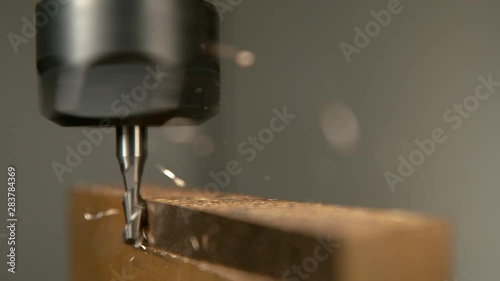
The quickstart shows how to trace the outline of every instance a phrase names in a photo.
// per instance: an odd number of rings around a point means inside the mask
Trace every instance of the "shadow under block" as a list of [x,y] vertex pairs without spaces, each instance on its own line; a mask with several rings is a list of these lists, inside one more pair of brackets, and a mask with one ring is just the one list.
[[450,272],[450,232],[448,224],[443,221],[407,212],[375,210],[309,203],[291,202],[228,194],[206,194],[194,191],[145,186],[141,192],[147,203],[147,227],[145,231],[147,242],[141,250],[122,243],[123,218],[122,204],[123,189],[105,186],[76,187],[70,191],[69,218],[70,280],[120,281],[125,280],[238,280],[282,280],[297,281],[301,280],[342,281],[446,281]]

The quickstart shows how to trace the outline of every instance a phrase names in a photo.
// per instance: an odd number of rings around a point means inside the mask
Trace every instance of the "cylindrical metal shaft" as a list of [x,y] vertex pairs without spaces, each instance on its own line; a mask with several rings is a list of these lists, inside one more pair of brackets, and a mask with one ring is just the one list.
[[116,128],[116,137],[117,155],[124,181],[126,190],[123,202],[126,223],[124,231],[124,239],[126,243],[133,244],[137,247],[142,245],[143,237],[141,224],[145,210],[145,206],[140,194],[140,188],[142,173],[147,155],[146,142],[146,127],[140,126],[121,126]]

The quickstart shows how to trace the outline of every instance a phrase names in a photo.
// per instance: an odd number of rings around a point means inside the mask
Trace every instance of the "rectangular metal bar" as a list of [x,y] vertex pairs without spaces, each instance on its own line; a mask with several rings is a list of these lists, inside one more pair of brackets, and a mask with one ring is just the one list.
[[103,186],[96,186],[89,188],[77,188],[70,191],[70,216],[71,280],[111,280],[121,274],[136,276],[138,280],[287,280],[385,281],[443,281],[448,278],[450,266],[450,235],[448,225],[443,221],[400,211],[385,211],[317,204],[282,201],[227,194],[201,194],[193,191],[155,187],[145,187],[143,193],[147,207],[146,249],[135,249],[123,243],[121,233],[124,221],[121,207],[122,189]]

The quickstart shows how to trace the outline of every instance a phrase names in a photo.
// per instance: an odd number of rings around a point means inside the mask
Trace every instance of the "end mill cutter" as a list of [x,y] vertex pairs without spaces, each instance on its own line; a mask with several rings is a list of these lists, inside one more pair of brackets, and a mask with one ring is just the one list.
[[126,223],[124,231],[124,242],[138,246],[142,245],[142,230],[141,225],[145,207],[139,192],[141,178],[147,154],[145,147],[146,137],[146,128],[142,126],[121,126],[116,128],[116,139],[117,157],[119,162],[125,185],[126,192],[123,201],[123,206],[125,214]]
[[[176,118],[187,118],[199,124],[218,113],[220,94],[220,79],[219,58],[216,50],[219,43],[219,20],[215,6],[202,0],[41,0],[36,5],[37,18],[48,19],[37,31],[37,47],[36,64],[39,77],[39,96],[41,112],[45,117],[62,126],[116,126],[117,154],[126,189],[123,202],[126,224],[124,231],[124,241],[140,247],[143,237],[142,231],[145,208],[139,192],[142,173],[146,157],[146,127],[151,126],[161,126]],[[135,98],[134,103],[117,106],[126,98]]]

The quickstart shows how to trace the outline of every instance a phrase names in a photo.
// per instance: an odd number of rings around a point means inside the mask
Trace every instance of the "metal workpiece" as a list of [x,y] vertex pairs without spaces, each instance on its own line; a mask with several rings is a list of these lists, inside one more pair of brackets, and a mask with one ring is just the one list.
[[[121,232],[121,219],[115,215],[106,218],[107,228],[81,220],[82,213],[105,206],[112,208],[120,207],[120,195],[116,188],[103,186],[73,189],[70,193],[69,216],[72,222],[69,240],[72,247],[70,254],[71,276],[80,276],[79,281],[96,280],[109,281],[114,276],[109,273],[110,265],[121,270],[122,266],[129,276],[140,276],[139,280],[158,281],[173,280],[196,281],[200,280],[241,281],[296,280],[319,281],[410,281],[449,280],[451,263],[451,225],[439,219],[403,211],[367,209],[363,208],[276,200],[242,195],[215,193],[204,193],[194,190],[143,185],[142,192],[147,209],[147,242],[140,252],[117,241],[116,236]],[[206,275],[197,277],[192,270],[186,270],[190,265],[197,265]],[[87,233],[92,233],[97,239],[90,244],[87,240]],[[209,273],[217,273],[222,278],[212,278]],[[254,274],[253,278],[248,279],[241,273]]]
[[123,199],[123,205],[126,223],[123,234],[125,242],[133,245],[137,247],[141,246],[143,241],[143,221],[146,211],[144,202],[140,194],[141,179],[145,162],[147,155],[146,143],[147,139],[147,129],[142,126],[121,126],[116,128],[116,139],[117,157],[119,162],[125,185],[125,195]]

